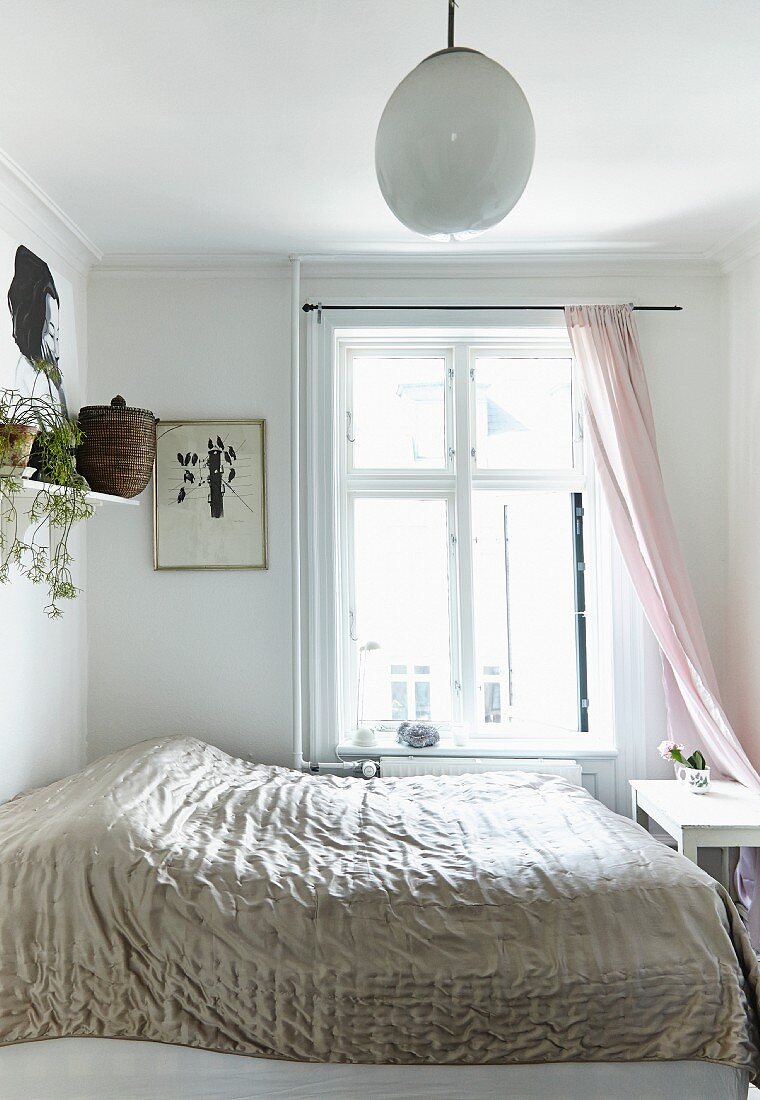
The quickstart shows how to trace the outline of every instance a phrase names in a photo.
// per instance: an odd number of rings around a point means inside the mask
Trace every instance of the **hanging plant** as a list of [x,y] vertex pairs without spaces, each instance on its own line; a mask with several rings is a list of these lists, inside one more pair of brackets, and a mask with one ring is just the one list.
[[[92,517],[93,509],[87,498],[88,486],[75,467],[74,452],[83,439],[79,428],[49,397],[26,397],[13,390],[0,391],[0,558],[0,584],[9,581],[12,566],[33,583],[47,585],[50,601],[45,610],[50,618],[61,617],[60,601],[75,598],[79,591],[73,582],[71,570],[73,559],[69,549],[69,537],[76,522]],[[24,481],[21,476],[33,445],[41,481]],[[30,505],[21,507],[18,495],[26,488],[37,489]],[[33,365],[46,375],[51,365],[41,361]]]

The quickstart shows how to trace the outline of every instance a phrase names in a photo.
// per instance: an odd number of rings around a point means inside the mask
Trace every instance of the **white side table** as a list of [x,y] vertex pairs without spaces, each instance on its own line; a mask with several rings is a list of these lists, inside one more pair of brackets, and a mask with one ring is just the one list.
[[735,782],[714,781],[708,793],[701,795],[692,794],[686,784],[675,780],[631,780],[633,817],[640,824],[644,824],[643,815],[647,815],[676,840],[679,852],[696,864],[698,848],[703,847],[722,849],[721,882],[729,890],[729,848],[743,846],[760,847],[760,795]]

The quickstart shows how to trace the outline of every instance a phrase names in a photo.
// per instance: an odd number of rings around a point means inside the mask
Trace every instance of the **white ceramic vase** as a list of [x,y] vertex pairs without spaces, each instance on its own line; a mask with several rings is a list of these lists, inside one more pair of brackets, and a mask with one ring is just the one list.
[[709,792],[711,784],[710,775],[710,768],[700,769],[695,769],[677,765],[675,769],[677,779],[686,784],[690,792],[696,794],[704,794]]

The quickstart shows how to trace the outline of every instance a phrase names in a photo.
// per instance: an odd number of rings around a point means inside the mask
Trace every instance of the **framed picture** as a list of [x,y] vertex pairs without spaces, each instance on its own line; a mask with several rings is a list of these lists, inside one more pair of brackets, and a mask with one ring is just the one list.
[[267,569],[266,490],[266,439],[265,420],[251,420],[207,420],[160,421],[157,431],[157,453],[154,474],[154,569]]
[[73,288],[67,280],[27,247],[0,232],[0,282],[8,310],[0,310],[0,390],[9,389],[17,391],[25,398],[32,396],[45,400],[68,415],[66,389],[73,387],[76,401],[78,363]]

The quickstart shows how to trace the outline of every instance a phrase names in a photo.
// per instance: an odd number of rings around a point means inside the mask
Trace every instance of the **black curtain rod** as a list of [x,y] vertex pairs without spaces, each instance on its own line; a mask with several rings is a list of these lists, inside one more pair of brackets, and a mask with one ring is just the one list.
[[[564,311],[565,307],[560,305],[411,305],[407,304],[399,305],[346,305],[313,303],[305,303],[302,308],[306,314],[313,311],[334,310],[417,310],[456,311],[462,310],[477,311],[511,311],[515,310]],[[640,306],[633,305],[633,310],[638,311],[654,311],[665,312],[682,311],[683,307],[678,305]]]

